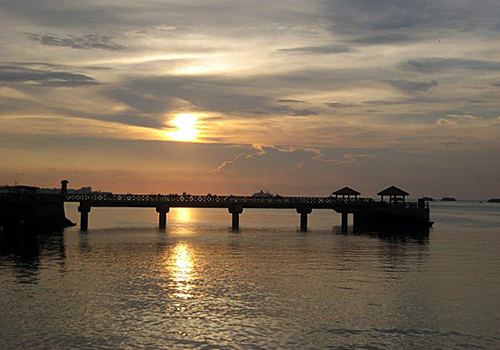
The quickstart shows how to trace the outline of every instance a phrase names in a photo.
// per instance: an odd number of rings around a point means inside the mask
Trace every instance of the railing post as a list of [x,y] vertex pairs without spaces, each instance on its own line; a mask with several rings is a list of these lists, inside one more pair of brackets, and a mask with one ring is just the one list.
[[160,213],[159,214],[159,229],[164,229],[166,228],[167,218],[167,213],[169,212],[169,208],[168,206],[164,204],[161,204],[156,207],[156,212]]
[[88,215],[91,210],[91,207],[89,203],[85,202],[80,202],[80,204],[77,210],[81,213],[81,217],[80,226],[81,231],[87,231],[88,229]]
[[243,208],[239,205],[231,205],[228,209],[229,213],[233,214],[232,215],[232,231],[234,232],[238,232],[239,230],[239,213],[240,215],[243,211]]
[[307,215],[311,213],[312,212],[312,208],[308,206],[301,206],[296,209],[298,214],[299,212],[300,214],[300,231],[305,232],[307,231]]

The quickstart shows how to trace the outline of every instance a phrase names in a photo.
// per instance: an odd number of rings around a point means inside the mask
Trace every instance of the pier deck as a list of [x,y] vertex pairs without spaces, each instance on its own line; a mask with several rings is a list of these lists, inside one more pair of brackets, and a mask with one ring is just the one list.
[[394,202],[376,201],[370,198],[306,197],[289,197],[277,196],[269,197],[198,195],[182,195],[172,194],[168,195],[117,194],[104,193],[82,194],[0,194],[0,201],[5,202],[33,201],[50,202],[58,201],[79,203],[78,211],[81,215],[80,228],[85,232],[88,228],[89,213],[92,207],[153,207],[159,214],[159,227],[163,229],[167,223],[167,214],[171,208],[179,207],[196,208],[226,208],[232,216],[232,230],[239,231],[239,215],[247,208],[274,209],[295,209],[300,215],[300,227],[301,231],[307,231],[307,218],[313,209],[329,209],[342,214],[342,230],[347,232],[348,215],[352,213],[354,230],[362,226],[368,226],[378,224],[388,225],[392,223],[411,226],[429,227],[429,209],[428,204],[422,201],[416,202]]

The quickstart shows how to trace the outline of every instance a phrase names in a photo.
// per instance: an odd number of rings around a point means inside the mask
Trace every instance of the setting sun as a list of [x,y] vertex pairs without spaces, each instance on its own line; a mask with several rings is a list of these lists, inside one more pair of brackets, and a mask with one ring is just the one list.
[[176,130],[171,132],[167,132],[166,135],[173,140],[178,141],[195,141],[197,137],[198,132],[197,127],[197,117],[192,114],[186,114],[177,114],[174,119],[170,120],[170,124],[176,128]]

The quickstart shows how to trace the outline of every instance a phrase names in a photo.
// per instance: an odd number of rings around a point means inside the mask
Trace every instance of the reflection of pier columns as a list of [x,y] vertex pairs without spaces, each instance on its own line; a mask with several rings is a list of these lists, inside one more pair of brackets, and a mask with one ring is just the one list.
[[234,232],[238,232],[239,230],[239,213],[240,215],[243,211],[243,209],[240,205],[229,206],[228,210],[232,215],[232,231]]
[[81,202],[78,208],[78,210],[81,214],[81,216],[80,227],[81,231],[87,231],[88,229],[88,215],[91,210],[91,207],[89,203]]
[[298,208],[297,207],[297,212],[300,213],[301,217],[300,218],[300,230],[304,232],[308,231],[307,230],[307,215],[311,213],[312,212],[312,208],[307,206],[302,206]]
[[342,212],[341,215],[341,231],[345,233],[347,232],[348,224],[348,213],[346,212]]
[[161,204],[156,207],[156,212],[160,213],[159,214],[159,227],[160,229],[164,229],[166,228],[167,218],[167,213],[169,212],[169,208],[167,205]]

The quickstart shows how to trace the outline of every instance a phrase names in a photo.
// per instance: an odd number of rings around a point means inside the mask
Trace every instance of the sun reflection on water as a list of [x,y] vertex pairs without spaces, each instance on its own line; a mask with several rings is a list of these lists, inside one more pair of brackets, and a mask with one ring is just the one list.
[[191,291],[192,289],[192,281],[194,277],[194,266],[193,257],[187,244],[183,243],[178,243],[175,247],[173,252],[172,259],[170,263],[171,270],[174,282],[175,289],[174,296],[181,299],[187,299],[192,297]]
[[192,209],[190,208],[176,208],[172,209],[173,219],[184,223],[192,221],[193,217]]

